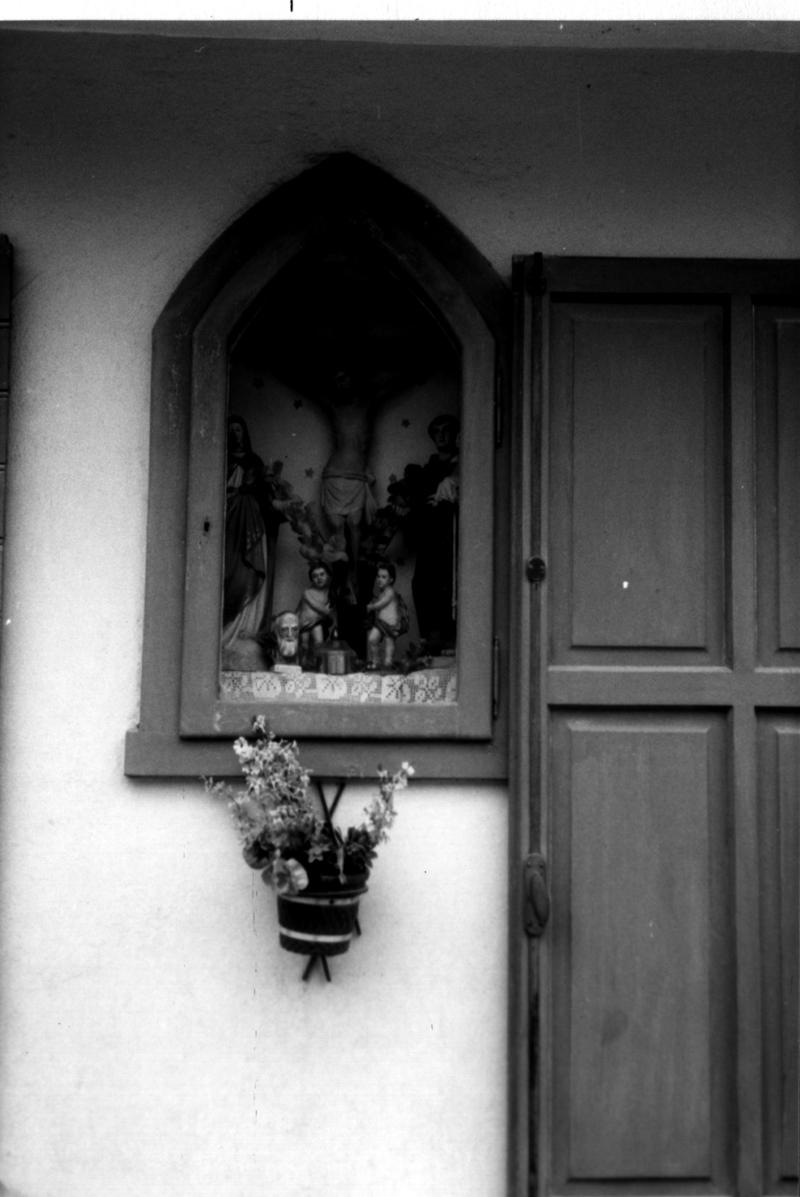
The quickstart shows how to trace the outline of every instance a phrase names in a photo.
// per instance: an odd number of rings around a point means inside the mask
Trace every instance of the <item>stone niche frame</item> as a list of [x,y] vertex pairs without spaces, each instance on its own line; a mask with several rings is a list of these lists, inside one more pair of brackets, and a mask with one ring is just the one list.
[[[237,220],[202,256],[175,291],[154,328],[153,340],[148,535],[140,723],[126,738],[125,772],[133,776],[194,776],[237,772],[230,741],[249,732],[255,714],[265,714],[275,733],[300,740],[304,762],[322,776],[371,776],[379,764],[408,757],[421,777],[505,779],[508,753],[508,560],[510,472],[506,425],[510,306],[508,289],[471,244],[422,198],[375,167],[350,154],[330,156],[280,187]],[[458,584],[457,698],[452,702],[421,704],[354,702],[269,702],[221,694],[220,684],[220,612],[224,524],[225,454],[229,346],[280,270],[314,245],[343,235],[368,247],[419,299],[460,349],[461,423]]]

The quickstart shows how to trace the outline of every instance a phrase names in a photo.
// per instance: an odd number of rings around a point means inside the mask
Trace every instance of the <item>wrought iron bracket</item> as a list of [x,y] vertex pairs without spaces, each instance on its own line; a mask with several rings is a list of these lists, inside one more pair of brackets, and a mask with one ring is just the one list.
[[[329,799],[325,792],[324,783],[321,779],[315,778],[314,783],[322,809],[325,820],[331,831],[332,836],[336,839],[336,833],[333,822],[333,817],[347,784],[347,779],[333,779],[336,789],[333,798]],[[302,976],[304,982],[308,981],[317,964],[322,968],[327,983],[332,980],[328,962],[327,956],[321,953],[314,953],[309,956],[308,962]],[[356,917],[355,924],[356,935],[361,935],[360,923]]]

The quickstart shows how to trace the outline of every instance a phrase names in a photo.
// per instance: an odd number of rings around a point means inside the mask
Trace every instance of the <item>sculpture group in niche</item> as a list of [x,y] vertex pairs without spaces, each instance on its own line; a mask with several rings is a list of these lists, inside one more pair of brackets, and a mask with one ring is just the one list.
[[[431,419],[427,431],[434,449],[426,461],[406,463],[401,476],[387,479],[385,504],[377,505],[377,481],[369,468],[375,416],[381,397],[368,400],[344,371],[336,374],[330,398],[320,404],[330,424],[332,448],[322,470],[318,493],[310,501],[300,496],[283,476],[281,460],[268,464],[253,449],[245,420],[232,415],[228,422],[222,670],[324,671],[324,649],[332,644],[346,647],[355,669],[403,672],[454,659],[456,641],[459,423],[449,412]],[[298,590],[292,610],[273,611],[279,529],[285,524],[293,532],[298,551],[307,563],[307,587]],[[397,564],[412,562],[411,598],[418,636],[412,642],[408,603],[397,587]]]

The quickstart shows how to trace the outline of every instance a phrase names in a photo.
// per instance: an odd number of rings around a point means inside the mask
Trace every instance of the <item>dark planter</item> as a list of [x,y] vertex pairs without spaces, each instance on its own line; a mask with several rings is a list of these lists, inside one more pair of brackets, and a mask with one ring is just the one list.
[[304,955],[328,957],[341,954],[347,951],[358,926],[358,909],[360,896],[366,892],[365,876],[346,878],[345,884],[332,883],[325,888],[311,887],[297,894],[278,894],[277,899],[280,944],[286,950]]

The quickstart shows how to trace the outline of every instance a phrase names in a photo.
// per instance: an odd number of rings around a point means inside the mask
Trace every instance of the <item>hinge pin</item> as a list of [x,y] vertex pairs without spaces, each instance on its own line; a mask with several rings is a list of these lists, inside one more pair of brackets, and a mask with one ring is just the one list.
[[545,561],[540,557],[536,556],[528,559],[526,563],[525,570],[526,577],[529,582],[535,586],[538,586],[545,581],[547,574],[547,567]]

